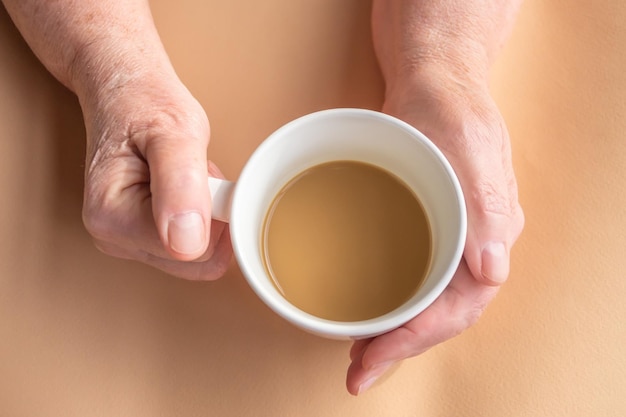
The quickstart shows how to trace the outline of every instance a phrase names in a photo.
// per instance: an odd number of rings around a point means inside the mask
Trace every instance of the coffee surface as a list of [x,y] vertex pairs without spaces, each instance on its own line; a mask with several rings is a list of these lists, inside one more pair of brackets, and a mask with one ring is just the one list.
[[418,289],[427,271],[431,252],[431,233],[423,207],[411,191],[396,177],[375,166],[359,162],[337,161],[316,166],[304,172],[288,183],[275,198],[267,215],[263,229],[262,248],[266,268],[275,285],[288,301],[302,310],[322,318],[340,321],[359,321],[379,316],[393,310],[409,299]]

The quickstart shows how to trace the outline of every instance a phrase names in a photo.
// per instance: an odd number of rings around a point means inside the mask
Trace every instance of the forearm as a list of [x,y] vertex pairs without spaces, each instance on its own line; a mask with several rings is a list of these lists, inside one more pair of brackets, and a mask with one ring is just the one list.
[[103,90],[111,91],[134,79],[140,79],[150,72],[173,72],[152,20],[147,0],[2,0],[19,30],[36,55],[53,75],[66,86],[83,98],[88,96],[96,100]]
[[387,85],[388,92],[398,84],[405,85],[419,79],[424,72],[444,70],[453,83],[474,83],[486,85],[489,69],[502,45],[510,33],[516,15],[522,0],[374,0],[372,20],[374,44]]

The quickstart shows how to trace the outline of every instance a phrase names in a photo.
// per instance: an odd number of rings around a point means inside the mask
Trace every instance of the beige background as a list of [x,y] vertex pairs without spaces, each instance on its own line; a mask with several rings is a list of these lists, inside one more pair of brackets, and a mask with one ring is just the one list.
[[[493,73],[493,91],[509,124],[527,227],[514,252],[512,276],[479,324],[459,337],[405,363],[391,377],[360,398],[349,397],[344,388],[349,344],[316,338],[290,327],[267,310],[249,290],[234,264],[225,278],[215,283],[193,283],[174,279],[142,265],[106,257],[94,249],[80,222],[84,132],[77,100],[42,69],[0,7],[0,416],[8,416],[622,416],[626,414],[626,324],[626,252],[626,185],[626,57],[626,3],[618,0],[577,2],[526,0],[512,38]],[[369,40],[369,3],[361,0],[222,2],[154,0],[153,9],[163,40],[180,75],[208,112],[214,132],[210,155],[233,180],[250,154],[267,134],[291,118],[319,109],[339,106],[380,107],[383,89]]]

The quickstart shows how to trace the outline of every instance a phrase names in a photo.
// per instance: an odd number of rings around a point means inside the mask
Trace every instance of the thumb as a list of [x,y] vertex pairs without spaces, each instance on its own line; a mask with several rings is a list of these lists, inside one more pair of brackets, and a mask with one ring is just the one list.
[[161,132],[151,137],[146,138],[144,154],[149,165],[153,215],[160,238],[170,255],[177,260],[186,261],[193,260],[201,256],[207,249],[209,241],[211,220],[209,190],[207,186],[207,160],[206,156],[209,137],[209,126],[205,116],[199,129],[184,128]]
[[465,194],[468,216],[468,231],[464,256],[472,274],[478,281],[488,285],[499,285],[505,282],[509,275],[510,253],[511,248],[521,232],[524,221],[523,214],[517,198],[517,187],[510,159],[507,140],[506,146],[489,146],[492,144],[484,144],[481,150],[474,155],[471,161],[466,160],[461,163],[455,164],[461,184]]

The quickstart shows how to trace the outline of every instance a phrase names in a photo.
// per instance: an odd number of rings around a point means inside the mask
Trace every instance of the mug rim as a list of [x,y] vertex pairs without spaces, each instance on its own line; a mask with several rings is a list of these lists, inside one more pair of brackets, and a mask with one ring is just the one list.
[[[314,112],[299,117],[281,126],[266,138],[255,150],[242,170],[234,190],[232,203],[231,234],[234,252],[244,277],[257,296],[271,309],[280,316],[295,325],[307,331],[326,337],[342,339],[370,337],[381,334],[401,326],[415,317],[435,301],[451,281],[461,260],[467,232],[467,216],[465,202],[459,180],[448,160],[435,144],[416,128],[397,118],[377,111],[357,108],[334,108]],[[259,280],[270,280],[265,271],[262,278],[257,276],[247,259],[246,254],[240,252],[241,246],[238,242],[239,234],[237,215],[241,208],[239,204],[246,199],[242,196],[242,189],[239,185],[255,172],[251,169],[263,155],[285,136],[285,132],[313,120],[326,117],[366,117],[392,124],[408,133],[422,143],[435,158],[447,176],[456,198],[460,226],[456,236],[455,249],[451,260],[445,271],[428,293],[418,301],[399,311],[400,307],[379,317],[360,321],[346,322],[336,321],[320,318],[297,308],[276,291],[280,300],[276,300],[276,295],[267,291]]]

